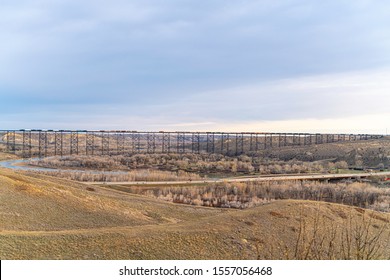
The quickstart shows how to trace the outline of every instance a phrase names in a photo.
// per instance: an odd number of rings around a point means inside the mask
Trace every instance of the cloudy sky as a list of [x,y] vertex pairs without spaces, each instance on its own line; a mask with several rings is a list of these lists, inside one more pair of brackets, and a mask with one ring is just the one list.
[[1,0],[0,5],[0,128],[93,129],[236,131],[383,133],[390,129],[390,5],[389,1],[347,0],[314,1],[310,0],[211,0],[207,1],[185,0],[83,0],[49,0],[21,1]]

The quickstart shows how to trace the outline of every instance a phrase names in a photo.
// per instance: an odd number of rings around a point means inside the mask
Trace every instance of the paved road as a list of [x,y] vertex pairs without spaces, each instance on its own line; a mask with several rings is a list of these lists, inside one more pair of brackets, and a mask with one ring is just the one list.
[[[302,174],[271,176],[267,175],[263,176],[249,177],[248,176],[231,178],[199,180],[188,181],[144,181],[122,182],[87,182],[84,184],[95,185],[102,185],[106,184],[115,185],[178,185],[201,184],[209,184],[221,182],[231,182],[229,183],[238,182],[261,181],[276,181],[299,180],[319,180],[334,179],[363,178],[371,176],[385,176],[390,177],[390,172],[368,172],[366,173],[358,173],[336,174],[310,174],[300,175]],[[2,167],[19,170],[46,171],[60,171],[57,169],[53,169],[29,166],[19,165],[18,164],[26,162],[28,160],[13,160],[9,161],[0,161],[0,167]],[[128,172],[114,171],[88,171],[95,173],[108,173],[119,174],[126,173]],[[86,170],[61,170],[68,172],[83,172]]]
[[337,179],[360,178],[370,177],[375,176],[390,176],[390,172],[370,172],[366,173],[360,173],[338,174],[323,174],[301,175],[296,175],[276,176],[272,177],[268,176],[264,177],[260,176],[256,177],[234,178],[216,179],[185,181],[163,181],[153,182],[149,181],[117,182],[91,182],[85,183],[91,185],[155,185],[175,185],[198,184],[209,184],[221,182],[227,182],[231,183],[236,182],[263,181],[276,181],[299,180],[316,180]]

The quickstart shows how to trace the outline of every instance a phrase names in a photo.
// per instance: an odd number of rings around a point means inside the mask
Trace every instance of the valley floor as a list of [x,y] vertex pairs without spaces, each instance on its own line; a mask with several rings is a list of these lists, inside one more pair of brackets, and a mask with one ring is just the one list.
[[138,195],[128,194],[97,186],[88,189],[88,185],[42,175],[25,175],[0,168],[0,259],[7,259],[388,259],[390,255],[390,228],[388,227],[390,215],[354,207],[321,202],[282,200],[243,210],[226,209],[176,204]]

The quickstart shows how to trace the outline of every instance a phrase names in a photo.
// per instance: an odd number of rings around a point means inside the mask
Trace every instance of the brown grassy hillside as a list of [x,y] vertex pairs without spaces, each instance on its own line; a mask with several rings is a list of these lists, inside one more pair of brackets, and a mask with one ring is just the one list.
[[18,159],[19,157],[15,155],[7,153],[1,152],[0,153],[0,161],[7,160],[9,160]]
[[347,161],[349,165],[354,166],[376,167],[381,164],[386,167],[388,167],[390,163],[390,137],[385,137],[380,139],[374,140],[339,143],[334,143],[306,146],[300,146],[276,148],[259,152],[258,154],[262,156],[284,160],[292,160],[292,159],[304,161],[314,161],[326,159],[333,159],[336,161]]
[[389,215],[357,208],[322,202],[300,202],[291,200],[279,201],[245,210],[221,209],[173,204],[154,199],[81,184],[40,175],[27,176],[0,168],[0,259],[252,259],[263,258],[280,259],[386,258],[390,258],[389,231]]

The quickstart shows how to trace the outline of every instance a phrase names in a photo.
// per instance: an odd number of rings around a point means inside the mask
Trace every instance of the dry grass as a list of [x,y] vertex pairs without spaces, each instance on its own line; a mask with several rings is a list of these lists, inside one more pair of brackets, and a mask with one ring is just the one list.
[[[122,193],[98,187],[90,187],[73,182],[37,174],[29,176],[22,175],[11,171],[0,170],[0,195],[2,199],[0,206],[0,259],[252,259],[261,258],[284,259],[292,258],[327,259],[360,258],[367,255],[368,250],[375,252],[369,258],[380,259],[389,257],[388,226],[389,215],[369,210],[322,202],[283,200],[252,208],[238,211],[229,209],[209,208],[174,204],[140,196]],[[369,235],[360,234],[357,239],[366,240],[364,244],[373,243],[373,248],[367,245],[360,255],[348,254],[348,247],[344,249],[345,254],[315,254],[322,237],[334,234],[331,227],[322,225],[331,225],[341,230],[334,239],[334,247],[339,248],[345,243],[347,231],[355,240],[354,232],[366,232],[367,227]],[[363,218],[365,222],[360,231],[356,227]],[[294,255],[298,242],[302,244],[298,254]],[[350,242],[351,252],[355,252],[356,243]],[[315,248],[307,254],[307,244],[317,244],[308,248]],[[316,238],[311,243],[313,232]]]
[[333,224],[329,217],[323,216],[320,209],[323,205],[319,204],[314,216],[309,218],[303,215],[303,206],[299,216],[299,225],[295,242],[295,246],[293,250],[284,245],[284,254],[287,259],[302,259],[306,260],[311,259],[321,259],[368,260],[373,259],[388,258],[390,255],[381,251],[381,246],[389,241],[388,222],[378,225],[370,215],[359,215],[351,209],[347,217],[346,212],[336,212],[344,221],[340,224]]
[[136,170],[125,172],[110,173],[99,172],[99,173],[88,171],[74,171],[70,172],[66,171],[29,171],[26,173],[34,173],[57,177],[81,182],[122,182],[145,181],[180,181],[184,180],[188,181],[195,180],[200,180],[202,177],[196,174],[183,171],[174,172],[155,170],[146,169],[144,170]]
[[389,168],[390,164],[390,137],[386,137],[381,139],[375,140],[339,143],[335,143],[307,146],[300,146],[290,147],[274,148],[269,150],[261,151],[255,154],[261,157],[278,159],[283,161],[296,160],[307,162],[319,161],[329,159],[333,161],[343,161],[347,162],[349,166],[356,167],[385,168]]
[[[106,188],[84,185],[73,181],[37,174],[22,174],[0,168],[0,259],[390,259],[390,214],[374,211],[367,208],[389,211],[389,190],[376,188],[367,183],[335,184],[306,182],[283,184],[274,182],[267,184],[226,184],[211,186],[160,188],[137,188],[134,195]],[[247,156],[231,157],[216,155],[134,155],[129,157],[95,158],[80,157],[54,161],[44,161],[50,168],[54,165],[76,168],[115,170],[155,168],[164,171],[176,171],[229,174],[238,172],[287,173],[334,171],[338,168],[345,168],[345,160],[349,165],[378,166],[389,166],[390,142],[385,139],[358,143],[328,144],[306,147],[285,147]],[[162,172],[155,176],[177,176],[177,173]],[[0,153],[0,160],[13,159],[11,155]],[[144,178],[149,178],[153,174],[147,173]],[[351,206],[332,203],[345,203]]]
[[[134,226],[160,223],[147,214],[146,210],[154,205],[146,206],[148,199],[133,198],[130,202],[123,199],[123,195],[96,187],[91,192],[91,187],[70,181],[65,181],[37,174],[32,177],[1,169],[0,174],[0,193],[1,197],[0,212],[0,230],[63,230],[118,226]],[[154,201],[162,217],[167,216],[167,220],[178,219],[191,214],[184,211],[175,211],[171,213],[178,206],[162,204]]]
[[[150,169],[150,168],[163,170],[174,171],[178,170],[196,173],[219,173],[223,174],[242,173],[279,174],[323,172],[323,171],[335,169],[335,164],[303,162],[297,160],[283,161],[270,158],[256,157],[252,157],[245,155],[235,157],[213,154],[138,154],[127,156],[78,156],[52,157],[31,161],[29,165],[35,165],[43,167],[68,169],[119,170]],[[347,162],[338,162],[337,165],[343,168],[348,168]]]
[[0,161],[11,160],[20,158],[17,156],[12,154],[1,152],[0,153]]
[[351,183],[331,183],[311,181],[281,181],[277,182],[253,182],[231,183],[218,183],[214,185],[157,187],[143,186],[111,186],[114,188],[131,193],[144,195],[172,202],[186,204],[215,207],[244,209],[271,202],[276,200],[289,199],[321,201],[337,203],[371,209],[386,212],[390,212],[390,189],[386,188],[380,188],[368,183],[361,183],[357,182]]

